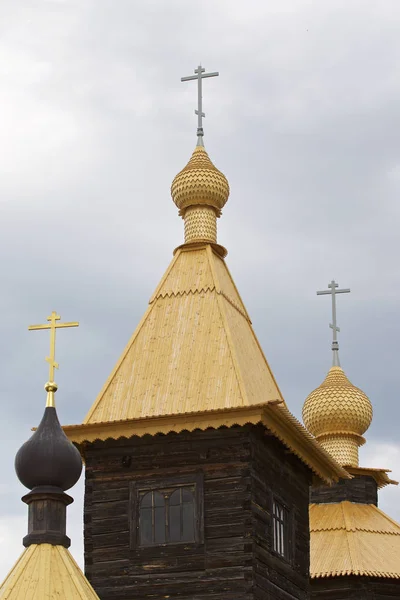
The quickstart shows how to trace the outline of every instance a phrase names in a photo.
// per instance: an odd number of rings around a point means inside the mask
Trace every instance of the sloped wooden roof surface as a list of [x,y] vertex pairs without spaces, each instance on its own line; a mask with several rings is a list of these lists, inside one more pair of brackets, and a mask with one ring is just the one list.
[[142,418],[249,406],[283,399],[254,333],[249,318],[224,261],[212,249],[209,244],[196,249],[179,249],[150,302],[148,309],[83,423],[91,424]]
[[312,578],[352,575],[391,578],[400,578],[400,525],[389,517],[374,505],[358,504],[345,501],[340,503],[310,505],[310,525],[311,543],[310,574]]
[[61,546],[55,546],[48,544],[30,545],[23,553],[0,587],[0,600],[99,600],[97,595],[67,549]]

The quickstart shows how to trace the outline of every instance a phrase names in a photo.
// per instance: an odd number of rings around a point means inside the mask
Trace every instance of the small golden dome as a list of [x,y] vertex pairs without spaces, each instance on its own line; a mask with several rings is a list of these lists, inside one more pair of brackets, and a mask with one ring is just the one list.
[[217,216],[219,216],[229,197],[229,185],[226,178],[212,163],[204,147],[198,144],[195,149],[190,160],[183,170],[178,173],[172,182],[171,193],[174,202],[182,215],[188,207],[198,205],[207,205],[213,207],[216,211]]
[[339,434],[344,432],[361,436],[371,424],[373,412],[371,402],[363,391],[351,384],[341,367],[333,366],[329,371],[323,383],[308,396],[303,407],[303,421],[308,430],[316,437],[332,434]]

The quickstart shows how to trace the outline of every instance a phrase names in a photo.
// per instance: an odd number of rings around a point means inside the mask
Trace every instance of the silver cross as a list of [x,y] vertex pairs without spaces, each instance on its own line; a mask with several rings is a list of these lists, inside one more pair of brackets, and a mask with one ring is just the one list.
[[202,145],[201,139],[204,134],[202,120],[205,115],[202,109],[202,79],[210,77],[218,76],[220,74],[217,72],[209,73],[205,73],[205,70],[200,64],[197,69],[194,70],[195,75],[193,76],[182,77],[181,82],[193,80],[197,80],[198,84],[198,109],[194,111],[197,116],[198,114],[198,120],[197,135],[199,138],[199,142]]
[[330,294],[332,298],[332,323],[329,325],[333,332],[332,348],[333,354],[333,366],[340,366],[339,358],[338,353],[339,347],[337,339],[337,332],[340,332],[340,328],[337,326],[336,313],[336,294],[343,293],[350,293],[350,289],[338,289],[338,284],[333,279],[329,285],[328,283],[328,290],[320,291],[316,291],[317,295],[323,295]]

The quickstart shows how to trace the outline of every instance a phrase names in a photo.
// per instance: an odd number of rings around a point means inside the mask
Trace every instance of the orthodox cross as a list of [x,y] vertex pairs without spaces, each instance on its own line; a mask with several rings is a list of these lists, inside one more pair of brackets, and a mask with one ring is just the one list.
[[29,326],[28,330],[35,330],[50,329],[50,355],[44,359],[49,363],[49,382],[54,382],[54,369],[59,368],[59,364],[55,360],[56,329],[60,328],[75,327],[79,326],[78,322],[61,323],[57,323],[61,318],[54,310],[49,317],[47,317],[48,324],[34,325]]
[[332,323],[329,325],[333,332],[332,348],[333,354],[333,366],[340,366],[339,358],[338,353],[339,347],[337,339],[337,332],[340,332],[340,328],[337,326],[336,313],[336,294],[343,293],[349,293],[351,289],[338,289],[338,284],[333,279],[329,285],[328,283],[328,290],[320,291],[316,291],[317,295],[323,295],[330,294],[332,298]]
[[204,134],[202,122],[203,117],[205,117],[205,114],[202,110],[202,79],[210,77],[219,76],[219,72],[206,73],[204,68],[200,64],[197,69],[194,70],[195,75],[191,76],[183,77],[181,78],[181,82],[193,80],[197,80],[198,84],[198,109],[194,111],[197,116],[198,114],[198,121],[197,134],[201,139]]

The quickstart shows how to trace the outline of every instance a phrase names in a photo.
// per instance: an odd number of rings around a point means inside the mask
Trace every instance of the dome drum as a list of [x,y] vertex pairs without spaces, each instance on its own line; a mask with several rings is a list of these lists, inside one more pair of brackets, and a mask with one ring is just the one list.
[[359,463],[359,447],[365,444],[365,439],[359,435],[346,432],[339,432],[331,434],[322,434],[316,438],[323,448],[343,466],[357,467]]
[[184,221],[185,243],[200,242],[198,241],[216,243],[217,239],[217,228],[216,219],[217,217],[214,209],[208,206],[196,205],[198,206],[192,206],[186,209],[184,217]]

